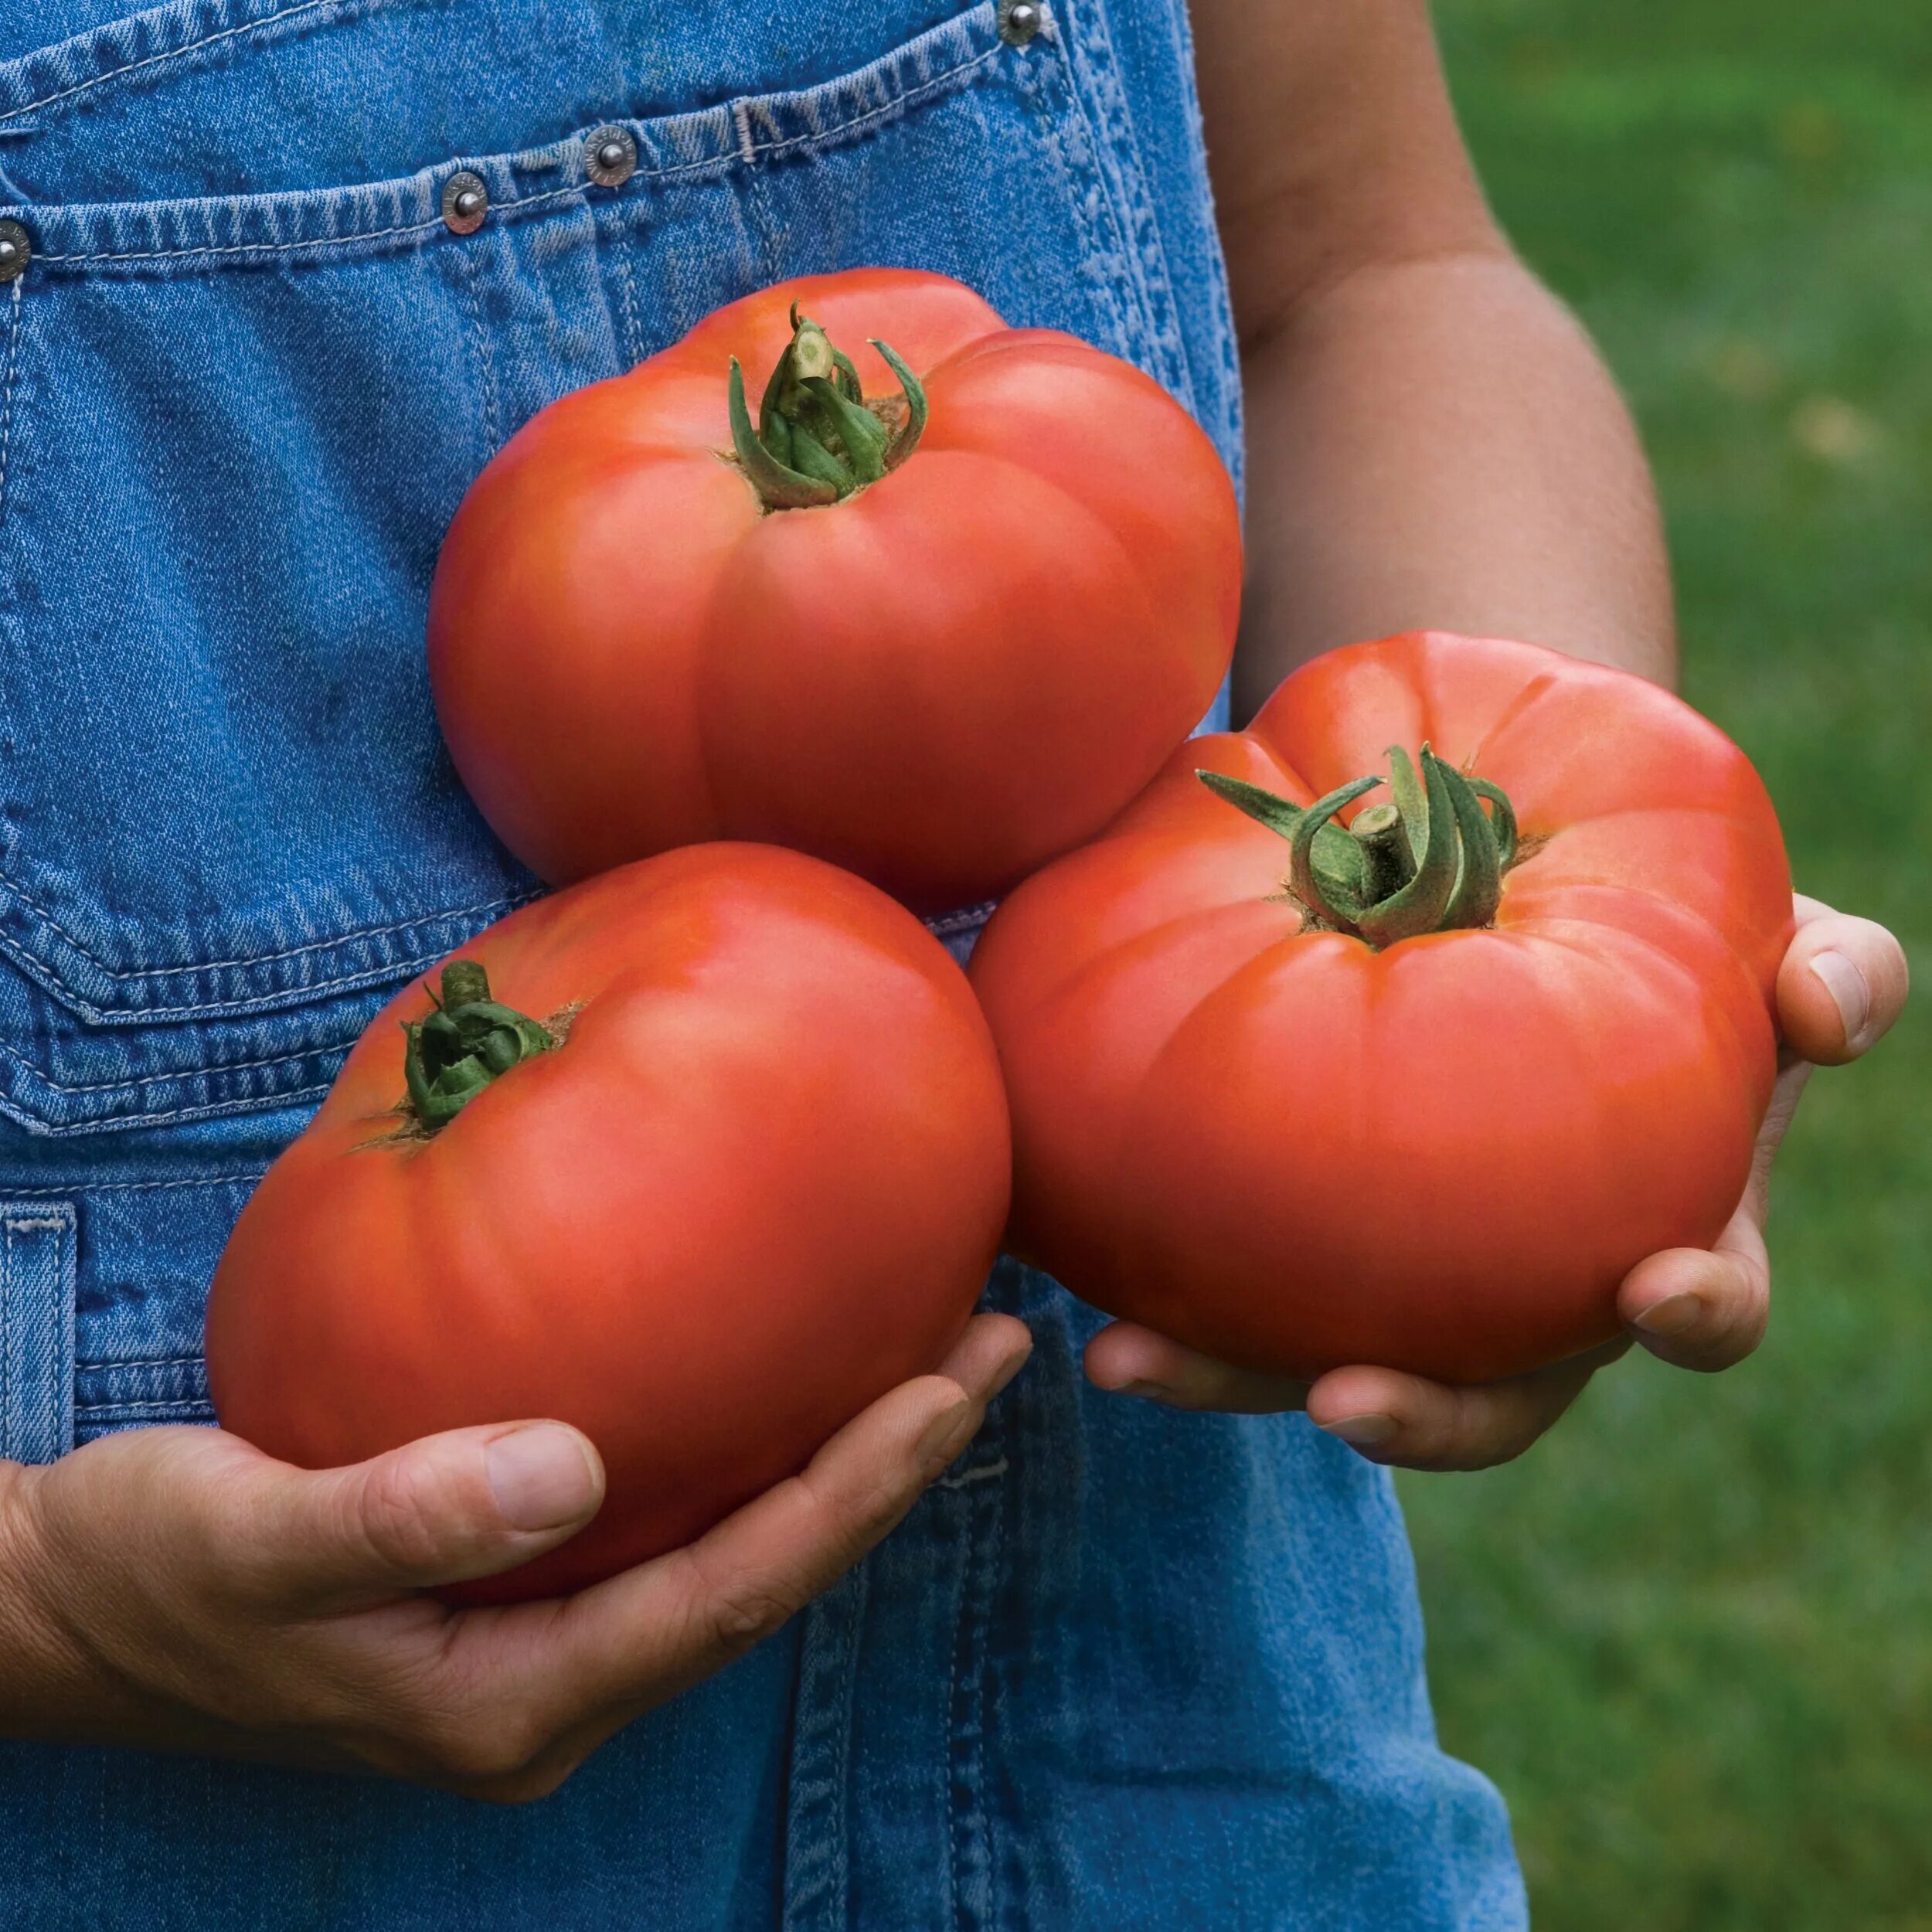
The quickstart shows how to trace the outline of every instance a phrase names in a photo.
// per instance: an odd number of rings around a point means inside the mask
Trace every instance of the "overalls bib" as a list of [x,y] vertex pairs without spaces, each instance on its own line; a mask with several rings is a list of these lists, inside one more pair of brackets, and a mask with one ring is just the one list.
[[[361,1028],[403,981],[536,890],[469,808],[438,742],[424,675],[423,614],[437,543],[467,485],[520,423],[566,389],[624,370],[724,302],[777,277],[872,262],[940,269],[973,284],[1015,323],[1066,328],[1148,368],[1239,464],[1238,366],[1208,192],[1182,0],[1054,0],[1033,32],[985,0],[182,0],[120,18],[127,0],[1,0],[0,434],[0,1455],[45,1461],[107,1430],[211,1420],[199,1348],[206,1283],[250,1186],[304,1121]],[[1038,1353],[966,1456],[872,1560],[738,1665],[623,1733],[553,1798],[512,1810],[385,1783],[116,1751],[0,1744],[0,1927],[5,1932],[846,1932],[1515,1927],[1525,1910],[1499,1800],[1434,1742],[1410,1562],[1388,1479],[1303,1420],[1173,1415],[1085,1387],[1079,1352],[1098,1320],[1041,1278],[1003,1265],[988,1292],[1032,1325]],[[593,165],[615,128],[636,166]]]

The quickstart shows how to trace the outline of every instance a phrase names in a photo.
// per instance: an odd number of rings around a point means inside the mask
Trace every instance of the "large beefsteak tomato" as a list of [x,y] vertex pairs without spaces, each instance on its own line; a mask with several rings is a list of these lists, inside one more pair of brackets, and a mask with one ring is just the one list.
[[[430,611],[430,669],[440,721],[464,783],[502,838],[543,877],[559,883],[679,845],[718,837],[768,840],[834,860],[928,912],[978,901],[1102,828],[1206,712],[1232,652],[1241,570],[1237,515],[1230,479],[1206,436],[1155,382],[1128,364],[1058,332],[1011,329],[970,289],[937,274],[867,269],[784,283],[726,306],[636,369],[565,396],[529,422],[485,469],[458,510],[440,556]],[[743,401],[743,374],[766,384],[755,417]]]
[[448,1593],[460,1601],[510,1600],[571,1590],[679,1543],[788,1473],[867,1403],[905,1379],[934,1369],[964,1327],[995,1251],[1006,1208],[1010,1145],[992,1044],[960,969],[910,915],[870,886],[803,855],[747,845],[685,849],[605,875],[517,912],[474,940],[432,987],[413,985],[365,1033],[309,1130],[277,1162],[245,1209],[220,1261],[208,1311],[208,1372],[222,1423],[276,1456],[311,1468],[349,1463],[443,1428],[543,1416],[574,1423],[599,1446],[610,1481],[601,1513],[572,1541],[522,1569]]
[[995,915],[971,970],[1003,1057],[1016,1141],[1013,1247],[1100,1305],[1235,1364],[1303,1377],[1356,1362],[1468,1382],[1522,1372],[1610,1338],[1621,1277],[1655,1250],[1711,1243],[1739,1201],[1775,1073],[1773,983],[1792,925],[1790,879],[1777,823],[1762,784],[1738,748],[1677,698],[1637,678],[1522,644],[1417,634],[1328,653],[1290,677],[1245,733],[1195,740],[1099,842],[1036,875]]

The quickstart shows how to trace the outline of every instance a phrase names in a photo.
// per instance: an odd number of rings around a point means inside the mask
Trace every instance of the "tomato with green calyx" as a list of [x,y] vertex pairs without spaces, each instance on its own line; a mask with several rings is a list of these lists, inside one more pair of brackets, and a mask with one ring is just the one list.
[[870,886],[807,856],[755,845],[711,845],[623,868],[525,908],[478,937],[439,976],[405,991],[363,1036],[308,1131],[276,1163],[247,1207],[220,1260],[208,1312],[208,1372],[221,1422],[275,1456],[311,1468],[350,1464],[429,1432],[522,1418],[558,1417],[582,1428],[603,1454],[610,1484],[601,1513],[573,1540],[524,1568],[447,1593],[462,1602],[512,1600],[572,1590],[679,1544],[788,1474],[872,1400],[938,1365],[964,1327],[995,1254],[1006,1206],[1010,1146],[992,1043],[960,969],[915,919]]
[[927,912],[975,903],[1097,832],[1145,783],[1209,706],[1233,649],[1241,569],[1237,510],[1229,478],[1207,437],[1151,377],[1064,334],[1011,328],[969,288],[931,274],[871,268],[784,283],[733,303],[628,373],[566,396],[527,423],[483,472],[456,515],[438,563],[429,621],[430,669],[439,717],[459,772],[498,835],[543,877],[561,883],[675,845],[718,837],[766,839],[834,860]]
[[1774,980],[1791,928],[1791,880],[1777,820],[1761,782],[1738,748],[1677,698],[1635,677],[1522,644],[1417,633],[1327,654],[1290,677],[1245,733],[1195,740],[1100,839],[1029,880],[995,914],[971,968],[1007,1077],[1016,1148],[1012,1247],[1101,1307],[1240,1366],[1305,1377],[1359,1362],[1466,1383],[1525,1372],[1611,1338],[1617,1284],[1634,1263],[1665,1247],[1709,1245],[1739,1202],[1776,1071]]

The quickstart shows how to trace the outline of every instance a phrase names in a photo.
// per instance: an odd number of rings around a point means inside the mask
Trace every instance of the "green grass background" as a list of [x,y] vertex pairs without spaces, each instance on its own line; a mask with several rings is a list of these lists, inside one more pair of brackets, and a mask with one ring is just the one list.
[[1801,885],[1893,925],[1911,950],[1927,996],[1869,1064],[1815,1078],[1778,1168],[1772,1213],[1776,1311],[1767,1344],[1743,1368],[1710,1379],[1629,1361],[1604,1376],[1562,1427],[1516,1466],[1478,1475],[1403,1479],[1425,1592],[1438,1717],[1447,1746],[1488,1770],[1508,1794],[1542,1932],[1932,1932],[1932,8],[1908,0],[1440,0],[1438,22],[1464,128],[1496,207],[1522,251],[1590,325],[1627,389],[1656,464],[1679,577],[1686,692],[1753,754],[1778,802]]

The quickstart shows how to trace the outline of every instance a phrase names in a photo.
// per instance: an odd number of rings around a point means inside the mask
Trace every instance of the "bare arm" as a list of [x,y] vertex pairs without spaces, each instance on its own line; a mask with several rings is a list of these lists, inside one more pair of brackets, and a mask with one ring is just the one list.
[[1196,32],[1210,158],[1242,342],[1248,410],[1250,586],[1236,675],[1236,713],[1247,716],[1293,666],[1325,648],[1420,625],[1522,637],[1668,679],[1674,665],[1668,577],[1654,495],[1634,429],[1600,359],[1568,312],[1516,260],[1488,213],[1456,128],[1422,0],[1200,0]]

